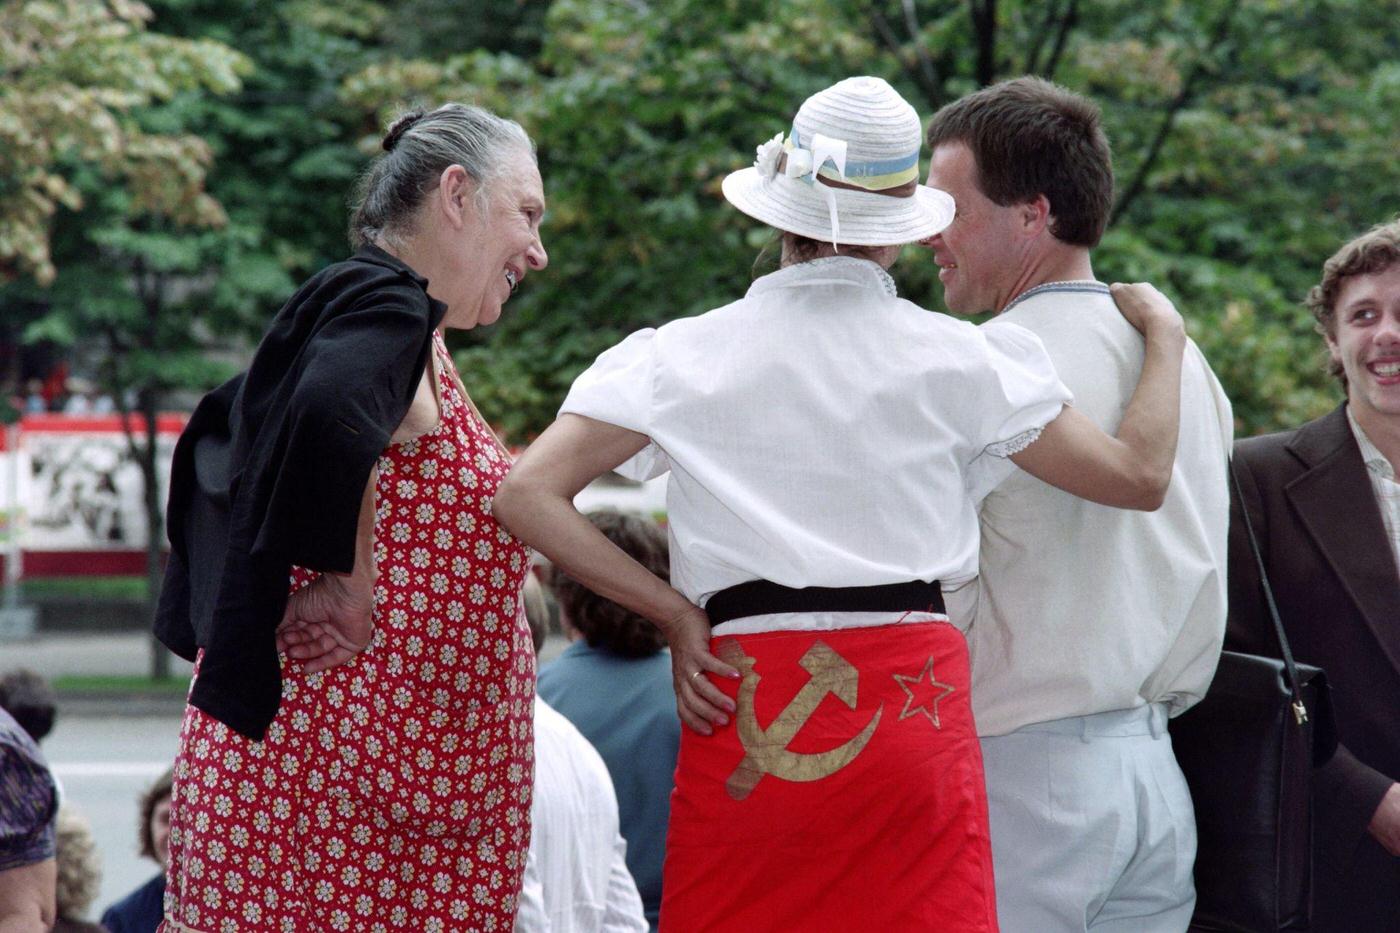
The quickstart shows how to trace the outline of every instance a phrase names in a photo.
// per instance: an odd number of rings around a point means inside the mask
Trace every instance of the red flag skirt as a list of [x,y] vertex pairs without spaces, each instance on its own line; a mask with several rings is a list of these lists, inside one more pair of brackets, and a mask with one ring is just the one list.
[[712,678],[739,706],[732,722],[709,738],[683,729],[670,817],[660,923],[662,931],[893,930],[994,933],[997,928],[983,769],[969,701],[968,653],[963,635],[948,622],[912,622],[832,631],[781,631],[714,638],[710,649],[744,674],[740,682]]

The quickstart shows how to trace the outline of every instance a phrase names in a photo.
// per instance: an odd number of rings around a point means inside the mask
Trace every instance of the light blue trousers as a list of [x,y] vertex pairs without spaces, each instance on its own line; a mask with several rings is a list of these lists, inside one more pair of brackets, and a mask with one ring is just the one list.
[[1188,928],[1195,901],[1192,872],[1197,842],[1191,796],[1172,751],[1164,704],[1035,724],[1006,735],[981,739],[987,785],[999,921],[1002,933],[1180,933]]

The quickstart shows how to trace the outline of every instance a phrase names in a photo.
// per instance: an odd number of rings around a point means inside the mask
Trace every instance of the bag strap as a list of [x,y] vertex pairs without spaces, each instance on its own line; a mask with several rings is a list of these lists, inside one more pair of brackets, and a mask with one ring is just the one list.
[[1248,508],[1232,460],[1226,463],[1238,502],[1244,525],[1280,650],[1291,692],[1293,712],[1299,725],[1308,721],[1308,713],[1303,701],[1299,674],[1281,621],[1260,549],[1250,518]]

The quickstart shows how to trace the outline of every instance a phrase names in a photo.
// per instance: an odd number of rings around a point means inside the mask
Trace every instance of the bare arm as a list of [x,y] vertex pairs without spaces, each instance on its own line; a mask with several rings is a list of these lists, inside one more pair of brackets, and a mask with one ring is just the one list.
[[360,505],[357,525],[354,565],[351,574],[325,573],[290,598],[277,633],[277,648],[291,657],[305,662],[307,673],[315,673],[348,661],[369,645],[373,634],[372,617],[374,587],[377,576],[374,547],[376,468],[372,469]]
[[735,707],[705,676],[694,676],[698,670],[738,678],[738,672],[709,653],[710,624],[703,611],[631,558],[594,527],[573,505],[573,497],[594,479],[641,451],[648,442],[647,436],[613,425],[574,414],[564,414],[529,447],[516,463],[495,495],[492,513],[510,532],[540,551],[582,585],[654,622],[670,642],[678,710],[683,721],[699,733],[711,734],[711,724],[724,725]]
[[[327,573],[291,597],[278,632],[278,649],[306,663],[306,672],[314,673],[348,661],[369,645],[373,635],[372,620],[374,586],[377,578],[374,549],[375,493],[377,482],[376,466],[371,472],[359,508],[355,546],[354,566],[350,574]],[[432,431],[440,420],[441,412],[435,389],[437,368],[431,353],[409,408],[391,438],[391,443],[401,443]]]
[[1112,285],[1113,296],[1124,316],[1144,335],[1146,342],[1142,373],[1115,437],[1105,434],[1087,416],[1067,406],[1046,428],[1035,442],[1010,458],[1017,466],[1040,479],[1077,496],[1106,505],[1151,511],[1161,506],[1170,482],[1179,432],[1181,368],[1185,341],[1183,322],[1169,300],[1149,284]]
[[48,860],[0,872],[0,933],[43,933],[51,928],[56,919],[55,894],[57,872],[55,859]]

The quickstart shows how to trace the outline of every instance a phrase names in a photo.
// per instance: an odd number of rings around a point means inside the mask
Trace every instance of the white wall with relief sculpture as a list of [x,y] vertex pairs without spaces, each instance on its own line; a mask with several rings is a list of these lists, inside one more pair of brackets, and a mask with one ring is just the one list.
[[[0,452],[0,509],[5,515],[6,556],[18,549],[23,552],[22,570],[25,576],[142,572],[147,535],[141,470],[117,416],[72,417],[61,415],[35,415],[27,416],[5,433],[6,440]],[[157,473],[162,502],[168,489],[170,461],[184,415],[163,415],[157,432]]]
[[[0,555],[8,556],[16,546],[24,553],[21,568],[24,576],[48,576],[144,573],[146,528],[141,471],[121,427],[120,416],[70,416],[51,414],[27,416],[0,439]],[[639,484],[611,474],[598,479],[577,496],[576,503],[582,511],[608,507],[639,513],[655,519],[664,518],[666,477]],[[168,492],[170,460],[186,415],[162,414],[158,427],[157,468],[162,504]],[[18,477],[10,477],[17,463]],[[18,508],[14,507],[16,484]]]

